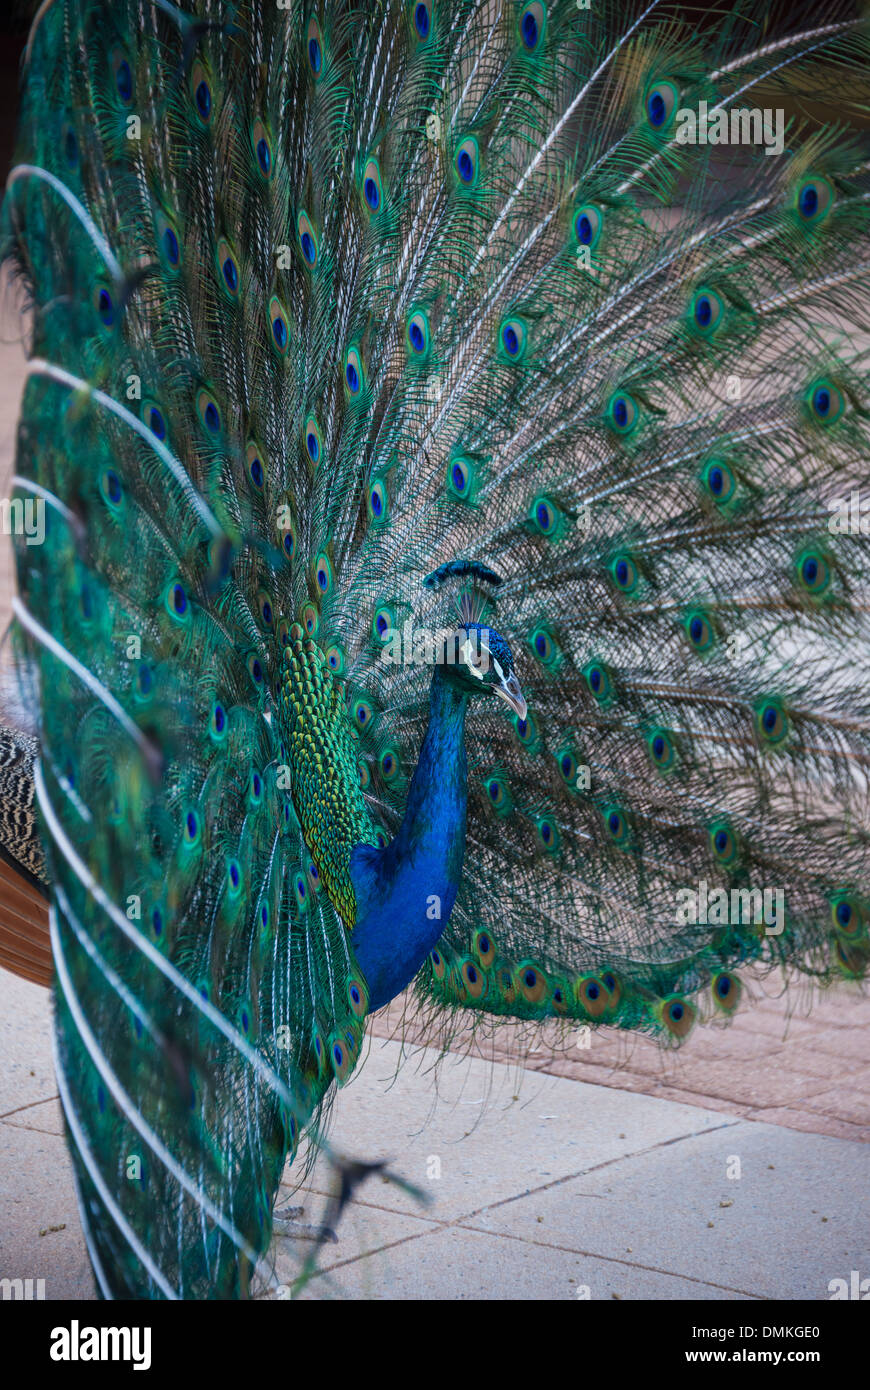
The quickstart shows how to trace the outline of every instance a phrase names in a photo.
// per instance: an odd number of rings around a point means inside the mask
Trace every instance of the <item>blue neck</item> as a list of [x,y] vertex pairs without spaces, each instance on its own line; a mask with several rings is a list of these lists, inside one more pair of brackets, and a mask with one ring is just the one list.
[[388,1002],[409,984],[446,927],[459,888],[464,854],[467,794],[467,764],[464,743],[464,726],[468,697],[445,677],[440,666],[436,666],[430,689],[430,720],[410,787],[403,822],[393,841],[383,850],[357,845],[351,857],[351,875],[357,898],[357,922],[352,938],[355,954],[369,986],[371,1012]]

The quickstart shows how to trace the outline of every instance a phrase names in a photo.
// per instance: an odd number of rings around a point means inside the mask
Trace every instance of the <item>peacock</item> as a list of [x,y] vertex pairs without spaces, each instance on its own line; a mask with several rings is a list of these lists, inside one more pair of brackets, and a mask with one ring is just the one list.
[[361,1058],[367,1017],[408,988],[445,1048],[458,1028],[509,1019],[644,1031],[678,1046],[696,1024],[729,1020],[754,974],[775,969],[816,984],[863,978],[870,955],[870,602],[866,459],[870,456],[868,22],[849,0],[740,1],[715,11],[650,0],[42,0],[23,55],[19,142],[3,205],[3,250],[27,296],[32,336],[12,498],[43,513],[44,542],[15,534],[18,583],[12,638],[25,703],[38,713],[38,756],[22,744],[21,805],[37,809],[42,849],[35,863],[29,821],[1,822],[49,899],[58,1080],[85,1238],[104,1298],[247,1298],[264,1285],[277,1184],[305,1135],[322,1143],[330,1104]]

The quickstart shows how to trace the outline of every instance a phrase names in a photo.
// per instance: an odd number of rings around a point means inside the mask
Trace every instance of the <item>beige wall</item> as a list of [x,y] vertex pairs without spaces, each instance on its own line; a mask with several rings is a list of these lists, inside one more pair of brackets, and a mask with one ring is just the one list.
[[[18,414],[25,376],[25,357],[23,343],[25,327],[19,308],[20,299],[7,277],[4,273],[0,285],[0,496],[9,496],[10,480],[14,470],[14,457]],[[9,537],[0,533],[0,631],[4,630],[8,621],[13,579],[12,551]]]
[[[25,355],[24,351],[25,323],[20,310],[21,298],[4,273],[0,279],[0,497],[9,497],[11,490],[11,478],[14,472],[15,445],[19,408],[25,380]],[[5,634],[11,615],[11,600],[14,589],[14,569],[11,538],[0,532],[0,638]],[[8,717],[15,717],[15,700],[9,698],[8,679],[9,643],[0,646],[0,705],[6,707]]]

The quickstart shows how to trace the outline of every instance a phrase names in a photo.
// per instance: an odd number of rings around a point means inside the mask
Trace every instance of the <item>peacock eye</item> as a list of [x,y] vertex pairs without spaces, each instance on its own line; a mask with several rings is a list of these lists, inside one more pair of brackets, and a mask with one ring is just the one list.
[[564,781],[568,786],[573,785],[577,771],[577,764],[576,759],[571,752],[566,750],[557,755],[557,759],[560,773]]
[[725,865],[731,864],[738,858],[738,844],[735,834],[727,823],[719,821],[713,824],[709,830],[709,845],[715,859]]
[[810,224],[818,224],[826,218],[834,203],[834,191],[832,186],[825,178],[813,177],[803,182],[798,189],[795,204],[796,211],[803,222]]
[[519,20],[519,30],[522,46],[527,53],[533,53],[538,49],[545,34],[547,13],[545,5],[538,0],[533,3],[527,4],[520,13]]
[[297,873],[294,877],[294,888],[297,904],[300,908],[304,908],[307,904],[308,898],[308,891],[305,876],[301,873]]
[[816,551],[807,551],[798,557],[795,567],[799,584],[808,594],[814,597],[820,597],[827,591],[831,582],[831,570],[830,565],[825,555]]
[[846,895],[837,895],[831,902],[831,919],[833,927],[837,932],[850,936],[854,936],[858,934],[862,927],[864,915],[861,905],[857,899]]
[[703,337],[712,337],[722,322],[724,311],[724,304],[720,296],[712,290],[703,287],[694,294],[689,307],[689,320],[694,330]]
[[336,644],[327,647],[326,654],[326,663],[330,670],[339,675],[343,673],[345,668],[345,658],[343,649]]
[[126,106],[132,101],[133,93],[133,76],[129,61],[122,55],[116,54],[113,61],[116,89],[120,99]]
[[373,719],[373,708],[369,701],[363,698],[359,698],[353,702],[352,711],[352,718],[357,728],[362,731],[367,730],[371,724]]
[[602,214],[598,208],[590,204],[582,205],[575,213],[573,225],[575,237],[579,245],[593,249],[599,241],[603,224]]
[[655,84],[648,89],[645,100],[645,111],[649,125],[656,131],[662,131],[668,126],[673,116],[677,103],[677,89],[671,81],[663,81]]
[[375,609],[372,626],[372,632],[375,639],[379,641],[383,640],[385,634],[392,630],[395,626],[395,617],[391,608],[385,605]]
[[259,171],[264,179],[270,179],[273,172],[273,159],[271,139],[262,119],[257,119],[252,126],[251,139]]
[[223,288],[232,299],[238,296],[240,280],[238,261],[232,248],[226,238],[220,238],[217,245],[216,260],[220,275]]
[[375,214],[381,209],[383,201],[383,186],[378,160],[371,156],[367,161],[363,171],[362,188],[363,196],[366,207],[370,214]]
[[382,480],[377,480],[369,487],[368,498],[368,510],[370,522],[381,523],[385,521],[388,515],[388,495],[385,485]]
[[537,530],[545,536],[552,537],[559,528],[561,513],[552,501],[547,496],[539,496],[533,500],[530,510],[530,519]]
[[618,589],[622,592],[630,595],[637,589],[639,576],[636,564],[629,555],[618,555],[611,564],[611,575]]
[[154,684],[154,674],[152,669],[148,664],[141,664],[137,673],[135,691],[137,698],[142,701],[147,701],[153,692]]
[[454,166],[461,186],[467,189],[473,188],[477,183],[479,171],[479,149],[477,139],[471,135],[461,142],[455,157]]
[[690,643],[694,649],[700,653],[709,652],[715,644],[715,630],[709,618],[703,612],[695,611],[688,615],[685,624],[685,630]]
[[546,625],[542,624],[533,629],[527,640],[534,655],[539,662],[546,667],[553,667],[560,661],[561,652],[553,634]]
[[283,305],[276,295],[269,300],[268,310],[273,344],[281,356],[286,356],[289,346],[290,338],[287,313]]
[[637,424],[640,414],[638,406],[633,397],[626,392],[617,392],[609,400],[606,413],[611,428],[619,435],[629,435]]
[[613,695],[613,685],[608,668],[601,661],[593,661],[585,668],[584,673],[588,689],[598,704],[608,704]]
[[526,1001],[535,1004],[542,1002],[547,992],[547,982],[543,972],[536,967],[532,962],[526,962],[517,967],[514,976],[514,984]]
[[265,626],[271,628],[274,620],[274,613],[273,606],[268,594],[264,591],[260,591],[257,596],[258,607],[261,619]]
[[651,760],[660,772],[669,772],[676,762],[676,750],[670,737],[664,730],[656,729],[648,736],[647,745]]
[[525,720],[514,715],[514,725],[519,742],[530,752],[535,752],[537,748],[539,732],[537,723],[534,716],[531,712],[527,712]]
[[323,69],[323,41],[321,31],[316,19],[312,18],[308,24],[306,50],[310,70],[316,82],[321,78]]
[[358,397],[362,389],[364,378],[364,372],[361,354],[357,347],[352,347],[347,350],[345,361],[345,383],[347,391],[352,398]]
[[93,297],[93,304],[100,323],[106,328],[112,328],[115,323],[116,314],[114,300],[108,288],[103,285],[97,285],[94,290]]
[[472,500],[474,479],[475,475],[473,465],[470,460],[460,457],[455,457],[448,461],[446,479],[446,489],[449,497],[456,501],[468,503]]
[[220,435],[222,424],[220,410],[215,400],[208,391],[202,389],[197,393],[196,408],[200,421],[209,437],[214,438]]
[[618,808],[610,808],[603,813],[605,826],[612,843],[619,845],[625,844],[628,838],[628,823],[623,813]]
[[426,43],[430,36],[432,24],[432,0],[417,0],[411,6],[412,21],[416,39],[421,43]]
[[167,588],[165,603],[170,616],[178,621],[186,621],[189,617],[190,604],[186,590],[180,582],[174,582]]
[[211,736],[215,741],[219,741],[223,739],[227,730],[227,719],[224,707],[218,701],[212,707],[209,732]]
[[727,1013],[731,1013],[738,1007],[741,990],[740,982],[737,977],[726,972],[720,972],[713,977],[712,990],[714,1002],[718,1008]]
[[430,342],[430,329],[427,315],[423,310],[414,311],[408,320],[407,333],[407,341],[412,354],[419,359],[425,358],[428,353]]
[[701,476],[701,485],[710,500],[718,507],[722,508],[734,499],[737,486],[735,475],[728,463],[721,459],[713,457],[705,463]]
[[311,464],[315,466],[320,462],[323,451],[323,443],[321,431],[315,415],[309,414],[306,418],[303,428],[303,439],[306,453]]
[[399,774],[401,769],[401,762],[398,754],[394,749],[388,748],[382,752],[380,759],[380,770],[383,780],[388,783],[395,781]]
[[522,319],[513,317],[505,320],[502,324],[499,331],[499,338],[500,348],[505,357],[512,362],[520,362],[525,354],[528,338],[528,331],[526,325]]
[[770,699],[764,701],[756,708],[755,717],[756,730],[762,743],[778,744],[789,734],[789,721],[784,709],[778,699]]
[[315,583],[320,594],[325,595],[331,591],[334,583],[334,576],[331,563],[328,556],[325,552],[321,552],[315,559],[313,568]]
[[484,967],[491,965],[495,958],[496,951],[494,941],[488,932],[479,930],[475,934],[473,948],[478,959]]
[[164,231],[162,240],[165,255],[170,264],[174,266],[178,264],[180,253],[177,236],[175,232],[171,227],[167,226]]
[[822,378],[812,384],[807,394],[806,401],[813,419],[824,426],[832,425],[840,418],[845,409],[845,399],[843,394],[834,382],[827,378]]
[[213,99],[211,81],[208,73],[203,63],[198,60],[193,65],[191,72],[190,87],[197,115],[202,124],[208,125],[213,115]]
[[265,480],[265,469],[261,452],[256,444],[252,442],[247,445],[246,452],[246,467],[251,482],[258,491],[262,490]]
[[537,833],[539,842],[543,849],[550,853],[555,853],[559,846],[559,832],[555,822],[548,817],[544,816],[539,818],[537,822]]
[[122,501],[123,491],[120,479],[114,470],[108,469],[102,475],[100,481],[100,492],[104,499],[113,510],[117,508]]
[[152,404],[146,404],[143,412],[146,424],[157,439],[161,441],[165,440],[167,432],[165,419],[160,408]]
[[362,1017],[365,1015],[367,1003],[367,997],[365,988],[359,980],[353,979],[348,984],[347,991],[349,1003],[354,1014],[358,1017]]
[[309,268],[314,268],[318,259],[318,239],[312,221],[306,212],[301,211],[297,220],[297,228],[300,247],[304,261]]
[[155,223],[158,249],[161,258],[170,271],[176,270],[180,264],[181,256],[181,251],[177,228],[162,210],[158,210],[155,215]]

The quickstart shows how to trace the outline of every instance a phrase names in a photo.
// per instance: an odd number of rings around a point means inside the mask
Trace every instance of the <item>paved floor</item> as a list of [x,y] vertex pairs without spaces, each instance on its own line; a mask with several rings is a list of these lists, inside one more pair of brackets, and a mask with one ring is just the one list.
[[[434,1050],[411,1050],[400,1070],[400,1043],[372,1037],[366,1063],[336,1102],[331,1138],[335,1149],[368,1159],[382,1158],[427,1196],[426,1206],[377,1175],[360,1188],[304,1297],[435,1299],[640,1299],[827,1298],[830,1280],[870,1274],[870,1232],[864,1215],[870,1174],[870,1145],[743,1119],[734,1114],[448,1053],[436,1073]],[[46,992],[0,972],[0,1278],[44,1278],[47,1297],[93,1297],[57,1105],[49,1052],[49,999]],[[287,1201],[303,1205],[308,1222],[321,1219],[333,1175],[321,1159],[301,1194],[286,1193]],[[279,1236],[272,1247],[279,1279],[290,1282],[308,1245]]]
[[[857,985],[840,984],[822,991],[803,980],[794,980],[786,990],[778,973],[763,981],[746,979],[742,1006],[728,1026],[696,1027],[683,1046],[669,1050],[650,1038],[603,1028],[585,1036],[551,1030],[535,1051],[529,1051],[519,1027],[500,1026],[491,1041],[474,1044],[489,1059],[505,1062],[521,1060],[522,1067],[695,1105],[805,1131],[870,1143],[870,994]],[[372,1020],[372,1028],[380,1037],[401,1036],[430,1041],[400,1000]],[[466,1051],[461,1037],[454,1045]],[[577,1036],[587,1046],[576,1046]]]

